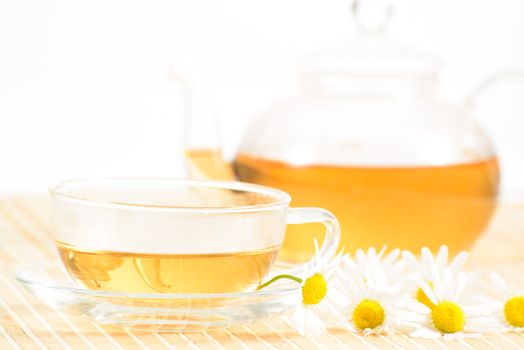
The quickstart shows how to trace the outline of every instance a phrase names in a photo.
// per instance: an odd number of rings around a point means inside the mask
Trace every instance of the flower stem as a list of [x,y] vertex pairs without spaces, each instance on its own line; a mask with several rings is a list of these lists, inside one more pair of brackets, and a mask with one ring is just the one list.
[[259,290],[267,286],[280,279],[284,279],[283,278],[292,280],[298,283],[302,283],[302,279],[298,277],[292,275],[286,274],[282,274],[274,277],[268,281],[262,284],[257,287],[257,290]]

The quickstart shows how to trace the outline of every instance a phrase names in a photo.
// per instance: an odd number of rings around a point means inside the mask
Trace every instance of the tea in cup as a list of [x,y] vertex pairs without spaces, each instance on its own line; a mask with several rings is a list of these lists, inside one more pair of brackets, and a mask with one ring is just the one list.
[[325,256],[335,253],[340,235],[337,221],[329,212],[318,208],[289,208],[290,196],[284,192],[266,187],[236,182],[202,181],[150,178],[108,178],[102,179],[65,181],[51,188],[53,218],[52,223],[54,239],[62,262],[70,275],[82,285],[90,289],[120,292],[151,293],[223,293],[245,291],[255,289],[268,274],[281,248],[287,224],[319,222],[325,224],[327,235],[320,252]]

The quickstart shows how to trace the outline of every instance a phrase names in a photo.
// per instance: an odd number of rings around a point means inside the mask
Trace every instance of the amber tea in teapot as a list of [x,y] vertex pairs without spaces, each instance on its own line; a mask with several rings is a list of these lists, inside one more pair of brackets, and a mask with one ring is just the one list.
[[[343,229],[341,245],[352,251],[354,247],[369,247],[381,242],[391,247],[397,247],[418,251],[421,242],[435,250],[444,242],[454,251],[469,246],[488,223],[494,209],[499,180],[497,159],[493,158],[471,163],[436,166],[402,167],[308,165],[298,167],[276,161],[266,160],[241,154],[235,158],[234,167],[239,179],[282,189],[290,193],[293,199],[292,204],[300,206],[317,205],[330,210],[338,219]],[[313,238],[320,236],[321,229],[311,226],[289,226],[286,235],[281,258],[292,261],[308,259],[313,250]]]
[[[394,247],[417,251],[422,243],[432,249],[437,249],[444,241],[453,252],[467,248],[483,230],[489,221],[495,208],[499,181],[499,172],[497,159],[493,157],[482,161],[435,166],[345,166],[317,165],[297,166],[278,161],[270,160],[239,153],[232,164],[238,180],[283,189],[293,197],[292,205],[299,206],[319,205],[333,212],[342,226],[341,246],[350,251],[356,248],[375,246],[379,243]],[[287,261],[303,261],[308,259],[314,251],[313,240],[322,238],[322,228],[313,224],[288,226],[280,258]],[[187,160],[202,173],[226,167],[225,163],[217,167],[217,152],[200,150],[186,153]],[[225,171],[220,174],[230,176]],[[211,162],[202,161],[213,158]]]

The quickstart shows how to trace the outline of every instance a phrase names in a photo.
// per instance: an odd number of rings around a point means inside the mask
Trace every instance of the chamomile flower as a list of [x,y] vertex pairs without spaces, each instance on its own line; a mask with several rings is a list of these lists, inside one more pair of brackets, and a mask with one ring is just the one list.
[[260,289],[282,278],[292,279],[300,284],[300,293],[297,293],[296,305],[291,318],[291,323],[300,335],[308,334],[312,335],[324,333],[327,325],[332,324],[339,323],[343,318],[340,312],[341,307],[344,303],[344,296],[338,292],[333,282],[336,278],[336,273],[344,256],[342,252],[330,259],[325,259],[320,255],[317,242],[315,240],[315,255],[311,262],[305,264],[303,269],[299,276],[287,275],[278,275],[258,288]]
[[[448,265],[448,255],[449,255],[447,246],[442,245],[435,257],[431,253],[428,248],[421,248],[421,257],[419,261],[410,251],[402,251],[402,258],[406,265],[408,275],[412,281],[420,279],[432,286],[436,277],[442,275],[444,269],[449,269],[453,278],[456,278],[457,274],[461,271],[468,258],[469,254],[464,251],[455,256],[455,257]],[[428,298],[421,288],[417,287],[415,283],[412,284],[414,288],[413,293],[418,301],[430,308],[434,306]]]
[[490,279],[496,287],[499,302],[497,302],[497,307],[495,311],[495,315],[501,326],[501,331],[517,331],[521,332],[524,331],[524,292],[513,289],[499,276],[494,273],[490,273]]
[[347,321],[346,325],[350,330],[360,332],[364,335],[375,334],[390,334],[396,332],[397,322],[396,316],[402,311],[397,309],[397,302],[404,291],[402,284],[399,277],[400,267],[396,262],[400,252],[396,250],[383,257],[385,248],[378,253],[372,248],[366,253],[361,250],[356,251],[356,260],[346,258],[343,264],[343,269],[337,282],[340,284],[339,290],[343,292],[347,299],[347,304],[344,310]]
[[444,268],[441,274],[435,274],[431,283],[420,278],[417,283],[431,304],[431,307],[414,299],[408,300],[404,302],[405,311],[403,312],[399,321],[412,329],[411,336],[416,337],[430,338],[459,339],[465,337],[478,336],[482,333],[492,332],[497,328],[496,321],[491,315],[494,308],[494,304],[483,299],[476,298],[472,292],[477,290],[475,286],[473,276],[462,272],[455,274],[451,268]]
[[339,311],[344,302],[343,296],[337,290],[333,282],[337,271],[343,258],[342,252],[330,260],[325,260],[320,256],[317,242],[315,240],[315,255],[310,264],[306,264],[305,268],[301,275],[301,287],[300,300],[297,300],[297,305],[292,316],[292,323],[294,327],[300,335],[309,334],[320,334],[325,332],[327,324],[339,322],[342,317]]

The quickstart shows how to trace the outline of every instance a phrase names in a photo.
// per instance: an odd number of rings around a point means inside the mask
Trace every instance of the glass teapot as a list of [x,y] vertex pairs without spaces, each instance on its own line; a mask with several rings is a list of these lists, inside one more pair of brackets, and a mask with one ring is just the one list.
[[[186,94],[186,158],[190,176],[219,179],[235,179],[282,189],[292,195],[292,206],[320,206],[334,213],[340,222],[342,231],[341,246],[350,252],[360,248],[387,246],[418,251],[423,245],[433,250],[444,243],[454,252],[468,248],[483,231],[494,212],[499,184],[499,170],[496,155],[486,134],[471,116],[471,108],[441,100],[437,94],[437,81],[440,65],[435,59],[415,49],[386,40],[381,33],[391,10],[385,3],[370,9],[363,6],[369,2],[356,1],[353,7],[354,17],[363,30],[358,39],[333,51],[325,51],[309,56],[301,63],[298,75],[298,94],[274,104],[267,112],[254,121],[245,133],[237,154],[232,162],[226,162],[221,158],[213,113],[201,91],[184,74],[174,74]],[[286,234],[281,258],[290,261],[303,261],[312,255],[314,238],[322,240],[322,229],[311,224],[292,227]]]

